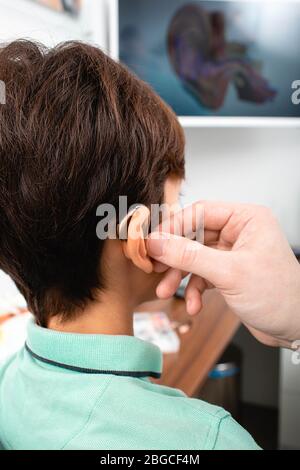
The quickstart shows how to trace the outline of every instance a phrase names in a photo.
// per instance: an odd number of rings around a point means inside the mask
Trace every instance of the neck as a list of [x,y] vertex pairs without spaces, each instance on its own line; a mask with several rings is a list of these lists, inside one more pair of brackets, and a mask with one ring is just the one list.
[[123,299],[119,299],[116,294],[112,295],[105,293],[101,296],[101,301],[91,303],[81,312],[72,319],[63,322],[59,315],[52,317],[49,321],[47,327],[54,330],[73,333],[90,334],[123,335],[133,336],[133,317],[134,305],[130,304]]

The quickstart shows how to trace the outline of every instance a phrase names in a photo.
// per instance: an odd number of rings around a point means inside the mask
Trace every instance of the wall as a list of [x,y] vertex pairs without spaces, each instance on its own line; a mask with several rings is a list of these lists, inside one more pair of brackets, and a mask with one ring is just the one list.
[[52,46],[62,41],[73,39],[88,41],[100,45],[105,48],[108,42],[107,37],[108,32],[105,0],[84,0],[80,17],[75,18],[67,14],[63,14],[38,4],[33,0],[0,0],[0,40],[4,42],[18,38],[32,38],[41,42],[49,46]]
[[77,20],[67,15],[63,15],[45,7],[42,7],[34,2],[26,0],[0,0],[0,7],[1,11],[0,20],[0,41],[9,41],[18,38],[33,38],[47,45],[53,45],[58,42],[76,37],[82,37],[80,26]]
[[186,153],[187,163],[187,178],[185,203],[200,198],[258,203],[270,206],[279,218],[287,236],[292,244],[300,245],[300,128],[288,129],[253,128],[212,129],[186,129],[187,147]]

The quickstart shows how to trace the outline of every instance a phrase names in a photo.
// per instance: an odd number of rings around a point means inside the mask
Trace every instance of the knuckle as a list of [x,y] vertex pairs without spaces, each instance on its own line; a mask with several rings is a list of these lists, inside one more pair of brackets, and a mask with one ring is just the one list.
[[[274,215],[273,210],[269,207],[261,205],[257,205],[253,204],[248,206],[248,210],[250,218],[254,218],[262,224],[268,223],[273,221],[273,222],[277,220],[276,216]],[[246,211],[246,216],[247,214],[247,209]]]

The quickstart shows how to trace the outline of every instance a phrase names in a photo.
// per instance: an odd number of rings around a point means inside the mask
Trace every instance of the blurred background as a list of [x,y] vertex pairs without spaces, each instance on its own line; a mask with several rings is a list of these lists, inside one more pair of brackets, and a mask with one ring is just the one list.
[[[295,250],[300,247],[300,128],[296,125],[280,125],[270,122],[253,122],[246,124],[236,119],[232,122],[215,122],[212,117],[212,121],[185,125],[187,145],[186,151],[187,175],[183,198],[184,205],[200,199],[236,201],[261,204],[271,207],[281,223],[290,243]],[[232,341],[240,353],[234,357],[237,362],[242,354],[241,386],[238,398],[242,405],[241,421],[254,435],[262,446],[269,448],[300,448],[300,366],[293,365],[288,351],[280,351],[259,345],[244,328],[240,328]],[[50,46],[69,39],[78,39],[96,44],[109,53],[113,44],[116,53],[116,28],[118,23],[116,2],[109,0],[0,0],[0,42],[7,42],[16,38],[33,38]],[[24,303],[6,276],[0,272],[0,313],[3,317],[16,307],[25,308]],[[5,342],[7,324],[0,332],[0,358],[4,356],[17,345]],[[9,328],[14,331],[16,344],[23,341],[22,328],[13,325]],[[159,11],[159,0],[150,2]],[[300,52],[297,59],[299,67]]]

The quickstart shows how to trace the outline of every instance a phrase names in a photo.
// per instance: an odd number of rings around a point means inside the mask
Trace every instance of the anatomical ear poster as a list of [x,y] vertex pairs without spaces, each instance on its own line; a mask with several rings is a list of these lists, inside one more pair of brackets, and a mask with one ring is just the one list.
[[292,84],[300,78],[300,2],[286,0],[270,2],[262,1],[165,0],[119,0],[119,35],[120,59],[139,76],[150,84],[175,111],[180,116],[300,117],[300,106],[295,106],[292,100]]

